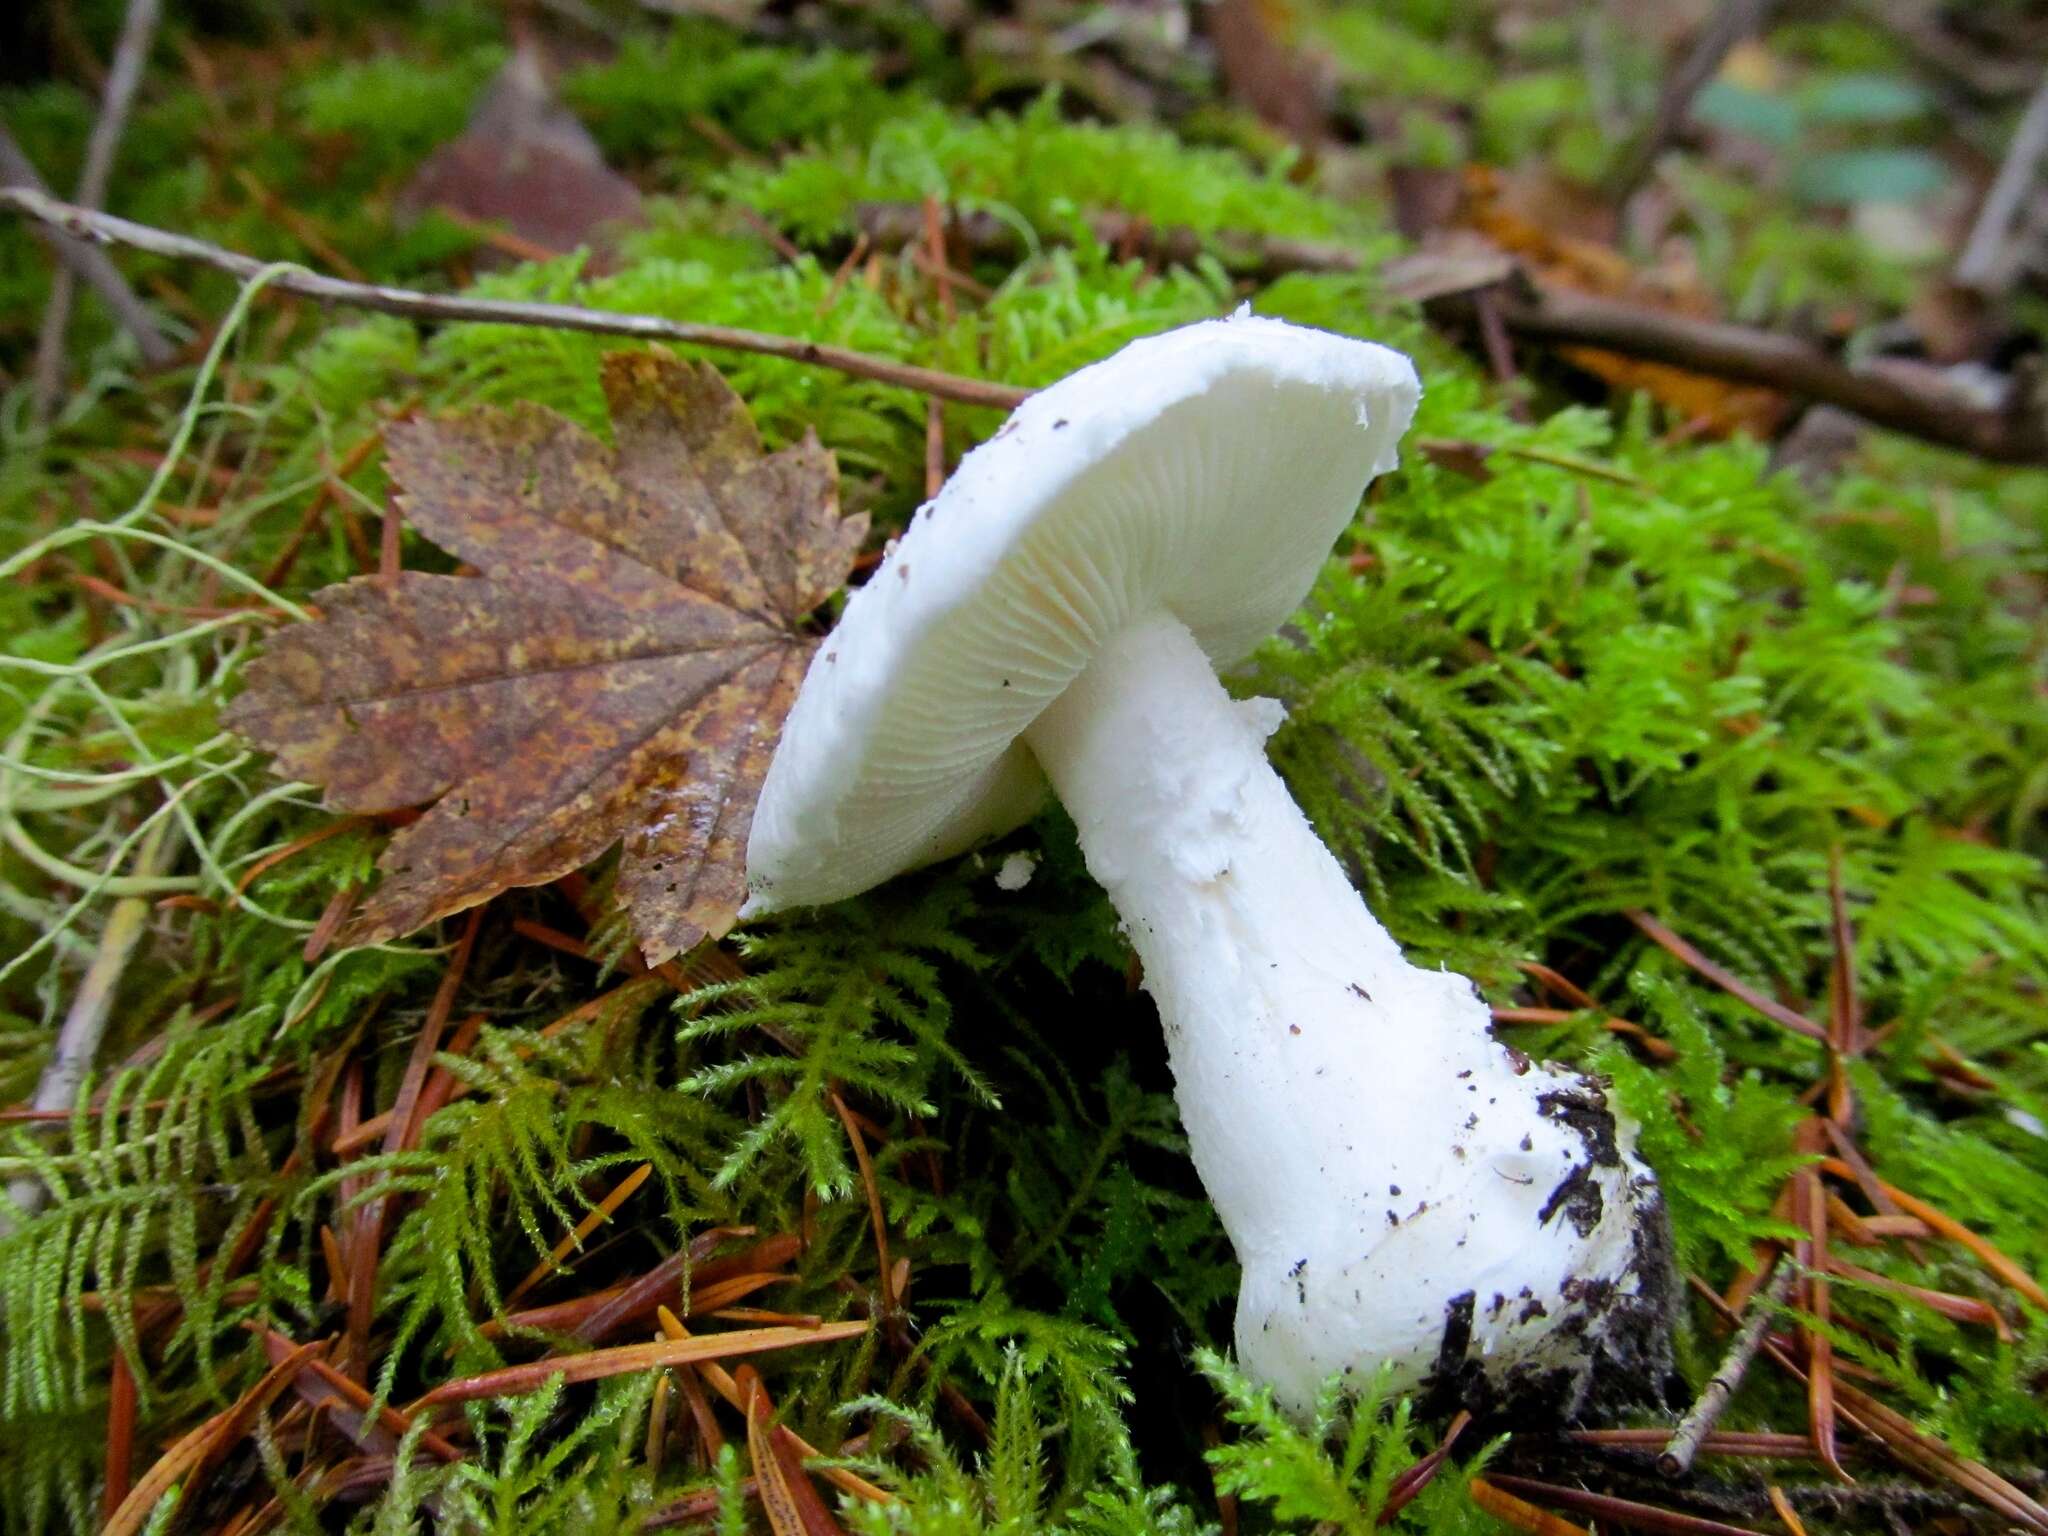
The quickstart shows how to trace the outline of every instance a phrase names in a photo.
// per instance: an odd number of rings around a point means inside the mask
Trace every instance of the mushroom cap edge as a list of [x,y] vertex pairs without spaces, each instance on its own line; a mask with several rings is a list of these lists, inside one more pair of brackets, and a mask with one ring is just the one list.
[[747,854],[751,914],[841,899],[1018,826],[1043,802],[1044,780],[1019,736],[1085,665],[1103,638],[1141,613],[1163,607],[1182,620],[1219,664],[1239,659],[1299,606],[1369,481],[1392,467],[1421,390],[1410,359],[1380,345],[1240,312],[1144,338],[1028,397],[990,440],[968,453],[938,496],[918,510],[815,655],[787,720],[755,812]]

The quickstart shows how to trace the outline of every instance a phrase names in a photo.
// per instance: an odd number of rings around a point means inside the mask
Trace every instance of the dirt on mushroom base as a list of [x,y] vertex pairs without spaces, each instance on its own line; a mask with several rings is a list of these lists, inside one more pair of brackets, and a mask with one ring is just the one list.
[[[1468,1353],[1479,1299],[1469,1290],[1448,1301],[1436,1363],[1418,1391],[1424,1410],[1438,1418],[1466,1409],[1484,1429],[1552,1427],[1568,1421],[1613,1422],[1632,1408],[1682,1406],[1686,1388],[1674,1369],[1672,1342],[1683,1297],[1667,1206],[1653,1179],[1639,1176],[1628,1185],[1635,1207],[1631,1256],[1622,1280],[1565,1277],[1558,1288],[1573,1310],[1557,1327],[1563,1337],[1587,1340],[1584,1363],[1575,1367],[1518,1363],[1496,1373]],[[1580,1074],[1577,1088],[1539,1095],[1543,1112],[1579,1134],[1587,1157],[1557,1184],[1543,1205],[1538,1225],[1562,1217],[1584,1236],[1599,1222],[1603,1200],[1591,1170],[1621,1164],[1617,1122],[1608,1104],[1605,1080]],[[1525,1287],[1518,1297],[1493,1296],[1489,1305],[1496,1311],[1520,1302],[1539,1311],[1543,1306]]]

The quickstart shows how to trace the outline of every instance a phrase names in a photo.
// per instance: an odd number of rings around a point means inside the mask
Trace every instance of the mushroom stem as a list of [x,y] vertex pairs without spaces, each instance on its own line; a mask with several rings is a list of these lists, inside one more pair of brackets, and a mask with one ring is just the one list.
[[1468,1398],[1535,1398],[1568,1411],[1603,1357],[1637,1368],[1661,1355],[1670,1284],[1659,1197],[1594,1081],[1523,1060],[1490,1037],[1487,1010],[1465,977],[1410,966],[1303,816],[1265,756],[1264,741],[1283,716],[1274,700],[1232,701],[1188,627],[1159,611],[1108,639],[1085,672],[1032,724],[1025,737],[1075,820],[1088,866],[1119,910],[1161,1015],[1191,1155],[1244,1267],[1236,1330],[1240,1360],[1292,1410],[1306,1412],[1324,1378],[1391,1363],[1399,1387],[1434,1380]]

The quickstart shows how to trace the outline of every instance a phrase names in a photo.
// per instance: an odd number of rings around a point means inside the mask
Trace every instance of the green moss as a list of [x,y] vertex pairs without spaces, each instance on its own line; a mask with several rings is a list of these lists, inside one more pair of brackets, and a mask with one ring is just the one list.
[[463,129],[480,92],[507,57],[502,47],[482,46],[445,61],[382,54],[313,74],[293,92],[292,103],[304,128],[314,134],[336,135],[346,139],[351,177],[370,184],[383,175],[412,166]]
[[1047,94],[1021,114],[962,119],[934,106],[900,112],[859,145],[789,157],[773,168],[735,167],[724,180],[726,190],[810,242],[851,236],[855,206],[863,201],[914,202],[930,195],[950,204],[993,211],[1033,231],[1064,232],[1090,211],[1121,210],[1163,227],[1209,232],[1226,230],[1310,238],[1362,233],[1373,227],[1365,218],[1288,181],[1284,165],[1258,169],[1234,151],[1190,147],[1160,128],[1068,121],[1056,96]]
[[1351,84],[1366,92],[1470,105],[1482,99],[1493,82],[1494,70],[1476,51],[1459,43],[1432,38],[1374,8],[1345,5],[1319,5],[1305,11],[1299,22],[1302,42],[1325,48]]
[[583,118],[610,156],[640,159],[680,155],[702,162],[717,158],[719,145],[706,127],[755,151],[771,151],[825,137],[865,141],[892,116],[923,104],[921,92],[889,90],[877,83],[871,57],[832,49],[818,51],[743,45],[724,27],[702,23],[677,25],[660,42],[628,38],[614,59],[573,72],[563,83],[564,98]]
[[[209,373],[137,378],[81,323],[102,382],[47,439],[0,418],[0,559],[47,541],[1,591],[0,1095],[32,1083],[142,832],[157,818],[183,850],[101,1057],[107,1111],[0,1133],[0,1177],[36,1173],[56,1198],[0,1242],[0,1519],[16,1531],[93,1524],[114,1352],[140,1365],[142,1444],[183,1433],[262,1374],[249,1322],[314,1339],[340,1327],[319,1238],[377,1196],[393,1201],[373,1302],[377,1390],[399,1401],[450,1375],[529,1356],[532,1339],[481,1330],[512,1285],[631,1167],[651,1166],[648,1185],[539,1295],[553,1300],[645,1270],[709,1223],[811,1238],[765,1305],[838,1317],[879,1304],[885,1283],[836,1092],[885,1134],[868,1145],[892,1258],[910,1263],[909,1333],[766,1363],[781,1413],[820,1447],[893,1424],[916,1450],[862,1463],[905,1501],[841,1514],[859,1532],[1195,1532],[1234,1490],[1249,1528],[1370,1530],[1393,1476],[1432,1440],[1403,1404],[1329,1409],[1313,1430],[1287,1425],[1222,1360],[1236,1273],[1185,1157],[1161,1046],[1108,909],[1056,810],[1016,837],[1040,869],[1014,894],[971,857],[826,912],[747,928],[736,945],[747,979],[679,996],[521,938],[511,918],[580,931],[584,916],[555,888],[494,905],[458,1006],[484,1020],[471,1052],[440,1058],[467,1091],[428,1120],[419,1148],[340,1165],[328,1151],[344,1092],[388,1106],[445,963],[441,934],[305,960],[306,938],[338,891],[368,880],[381,831],[363,825],[254,871],[330,820],[304,788],[278,785],[213,724],[268,616],[205,614],[239,591],[273,614],[359,569],[345,521],[373,543],[387,488],[374,453],[353,470],[275,593],[260,583],[380,411],[531,398],[601,426],[597,337],[258,310]],[[1294,276],[1254,292],[1215,263],[1161,270],[1115,259],[1078,226],[1087,210],[1386,248],[1379,218],[1241,152],[1069,119],[1055,99],[986,119],[949,110],[946,74],[884,88],[855,54],[764,48],[697,26],[572,76],[568,98],[636,175],[685,187],[600,275],[580,256],[498,272],[479,289],[767,329],[1029,385],[1236,302],[1411,349],[1430,384],[1415,435],[1488,447],[1483,481],[1416,451],[1368,497],[1302,615],[1231,680],[1290,706],[1272,751],[1302,805],[1418,960],[1466,970],[1495,1002],[1529,1001],[1523,962],[1558,967],[1602,1004],[1515,1041],[1610,1073],[1666,1186],[1682,1260],[1720,1284],[1766,1234],[1820,1048],[1765,1021],[1646,942],[1626,914],[1646,908],[1757,987],[1822,1011],[1832,953],[1828,871],[1840,866],[1866,1019],[1889,1030],[1853,1072],[1863,1149],[1884,1177],[1952,1212],[2037,1275],[2048,1270],[2048,1066],[2038,1005],[2048,971],[2039,587],[2048,576],[2048,479],[1879,439],[1823,494],[1773,475],[1755,444],[1670,445],[1647,412],[1557,406],[1518,420],[1475,368],[1367,277]],[[120,182],[121,206],[271,255],[305,254],[194,150],[209,142],[291,197],[352,260],[429,285],[455,281],[447,229],[396,239],[377,204],[467,111],[498,52],[459,16],[412,57],[304,61],[286,88],[305,120],[266,136],[198,94],[167,83]],[[471,1406],[475,1452],[456,1468],[402,1464],[359,1525],[620,1533],[690,1490],[737,1536],[744,1458],[648,1470],[646,1378]],[[2042,1327],[1951,1244],[1858,1253],[1883,1275],[1987,1298],[2027,1326],[2014,1344],[1858,1283],[1838,1289],[1839,1349],[1932,1431],[1985,1458],[2037,1463]],[[775,442],[817,429],[885,535],[924,494],[925,403],[907,392],[761,358],[719,358]],[[1046,244],[947,309],[909,258],[834,272],[856,201],[933,195],[1004,213]],[[1728,221],[1712,274],[1765,308],[1852,285],[1885,300],[1899,274],[1765,199],[1702,183]],[[74,164],[91,108],[75,90],[8,93],[9,123],[56,172]],[[1561,134],[1579,108],[1544,79],[1481,96],[1488,134]],[[33,333],[42,267],[8,226],[0,343],[18,365]],[[1448,8],[1410,0],[1408,77],[1478,53]],[[1448,1471],[1396,1529],[1486,1529]],[[319,1522],[276,1449],[235,1463],[309,1529]],[[174,1288],[183,1320],[139,1343],[137,1285]],[[828,252],[782,262],[738,210],[744,203]],[[1799,1401],[1754,1380],[1737,1419],[1797,1423]],[[953,456],[995,428],[991,412],[948,407],[940,420]],[[1660,1065],[1600,1026],[1621,1012],[1678,1050]],[[1942,1047],[1965,1054],[1995,1087],[1961,1092],[1927,1065]],[[248,1286],[200,1271],[249,1232]],[[734,164],[690,123],[704,113],[764,162]],[[985,1447],[961,1437],[949,1385],[991,1419]],[[80,577],[117,581],[142,604],[83,602]],[[224,312],[230,288],[181,274],[196,306]],[[1704,1330],[1680,1349],[1697,1379],[1719,1346]],[[564,1032],[547,1026],[611,988],[608,1005]],[[155,486],[148,453],[177,440],[176,463]],[[1201,1426],[1232,1430],[1205,1464]],[[364,1080],[334,1087],[345,1050]]]

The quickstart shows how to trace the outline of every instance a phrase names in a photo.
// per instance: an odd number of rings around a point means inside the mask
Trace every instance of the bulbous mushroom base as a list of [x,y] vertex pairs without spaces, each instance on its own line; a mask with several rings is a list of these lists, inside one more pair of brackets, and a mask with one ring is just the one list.
[[1527,1066],[1510,1090],[1492,1092],[1494,1123],[1509,1129],[1524,1109],[1568,1133],[1554,1163],[1531,1156],[1533,1137],[1491,1137],[1482,1123],[1463,1125],[1450,1145],[1460,1173],[1436,1182],[1427,1201],[1390,1202],[1385,1229],[1362,1242],[1355,1229],[1283,1264],[1246,1259],[1235,1326],[1239,1359],[1287,1411],[1306,1418],[1329,1378],[1364,1381],[1384,1365],[1393,1390],[1418,1392],[1434,1410],[1469,1409],[1484,1420],[1551,1423],[1663,1400],[1679,1296],[1667,1214],[1653,1177],[1632,1153],[1633,1129],[1617,1123],[1599,1081],[1546,1066]]

